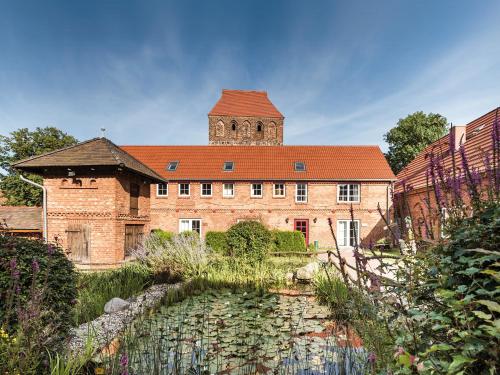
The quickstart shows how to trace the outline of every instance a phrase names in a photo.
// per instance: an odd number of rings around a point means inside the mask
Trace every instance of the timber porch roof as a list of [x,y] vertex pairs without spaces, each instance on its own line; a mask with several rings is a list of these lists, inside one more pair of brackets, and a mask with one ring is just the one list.
[[75,145],[64,148],[25,159],[12,164],[13,168],[29,171],[35,173],[40,173],[44,168],[61,167],[82,167],[111,166],[120,167],[141,175],[152,179],[156,182],[162,182],[163,178],[147,166],[109,140],[101,137],[82,142]]

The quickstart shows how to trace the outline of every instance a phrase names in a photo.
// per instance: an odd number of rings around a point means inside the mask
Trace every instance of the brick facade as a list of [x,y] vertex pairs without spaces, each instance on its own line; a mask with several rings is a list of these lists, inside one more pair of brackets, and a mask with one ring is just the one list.
[[[178,196],[178,183],[172,181],[168,185],[168,196],[157,196],[156,185],[151,185],[151,228],[179,233],[179,219],[201,219],[202,237],[209,231],[224,231],[240,220],[258,220],[271,229],[294,230],[294,219],[309,220],[309,243],[313,244],[316,240],[322,248],[335,246],[328,223],[329,218],[333,221],[335,233],[337,234],[337,220],[350,220],[350,204],[337,202],[337,182],[308,182],[308,196],[307,203],[295,203],[296,182],[286,182],[285,197],[273,197],[273,182],[263,182],[263,194],[261,198],[251,197],[250,190],[251,182],[234,182],[234,198],[223,197],[223,182],[212,182],[212,197],[201,197],[201,182],[190,182],[190,197]],[[387,213],[390,183],[384,182],[361,182],[360,203],[353,203],[355,219],[360,221],[360,239],[364,244],[384,236],[384,224],[376,208],[379,203],[384,214]]]
[[209,144],[214,145],[283,145],[283,118],[275,118],[239,116],[209,116]]
[[[150,229],[150,185],[140,176],[130,173],[123,172],[109,175],[79,175],[75,178],[57,176],[45,176],[43,185],[47,187],[48,239],[52,241],[56,241],[69,251],[69,255],[81,268],[109,268],[120,264],[125,258],[125,225],[144,225],[143,232],[148,233]],[[85,241],[89,241],[88,250],[88,256],[83,259],[76,259],[68,242],[71,228],[84,228],[88,234]],[[131,183],[139,185],[138,215],[130,215],[130,189]]]

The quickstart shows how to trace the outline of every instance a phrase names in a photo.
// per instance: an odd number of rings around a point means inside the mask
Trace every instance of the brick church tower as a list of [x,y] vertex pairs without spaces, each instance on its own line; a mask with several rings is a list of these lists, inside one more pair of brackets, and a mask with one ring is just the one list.
[[270,101],[265,91],[223,90],[221,97],[208,115],[209,121],[209,145],[283,145],[283,131],[284,117]]

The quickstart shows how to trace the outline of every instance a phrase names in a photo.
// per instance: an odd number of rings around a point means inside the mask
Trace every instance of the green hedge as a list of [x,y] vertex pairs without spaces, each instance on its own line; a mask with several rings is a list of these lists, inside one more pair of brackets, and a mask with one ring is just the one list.
[[307,251],[304,235],[299,231],[285,231],[273,230],[272,232],[273,250],[277,252],[294,252]]
[[229,253],[229,249],[227,236],[227,232],[222,232],[210,231],[206,233],[205,240],[206,243],[214,252],[225,255]]

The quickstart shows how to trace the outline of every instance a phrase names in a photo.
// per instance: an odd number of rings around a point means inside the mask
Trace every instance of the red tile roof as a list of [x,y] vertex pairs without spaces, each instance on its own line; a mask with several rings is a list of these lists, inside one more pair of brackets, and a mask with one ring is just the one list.
[[[437,157],[441,158],[440,165],[444,166],[444,171],[452,169],[452,156],[450,152],[450,135],[448,134],[435,142],[428,146],[397,175],[398,180],[395,186],[396,191],[402,191],[402,181],[411,186],[415,189],[427,186],[426,177],[426,170],[428,169],[430,160],[428,156],[431,152]],[[464,147],[469,166],[474,168],[484,169],[484,157],[485,153],[489,153],[491,159],[493,146],[491,135],[494,121],[498,117],[500,120],[500,106],[466,125],[466,131]],[[455,161],[457,169],[461,169],[462,163],[459,151],[455,151]]]
[[283,116],[277,109],[269,99],[265,91],[228,90],[223,90],[221,97],[209,113],[209,116],[255,116],[273,118],[283,118]]
[[[244,181],[255,180],[289,180],[293,181],[302,180],[392,180],[396,179],[378,146],[120,146],[127,152],[148,166],[167,180],[223,180],[227,181],[236,180]],[[229,173],[222,170],[224,161],[234,161],[234,171]],[[176,171],[170,172],[165,169],[170,161],[180,161]],[[304,162],[306,166],[306,171],[298,172],[294,170],[294,162]]]

